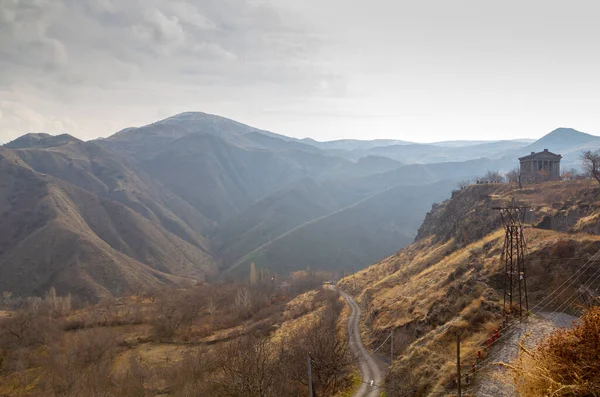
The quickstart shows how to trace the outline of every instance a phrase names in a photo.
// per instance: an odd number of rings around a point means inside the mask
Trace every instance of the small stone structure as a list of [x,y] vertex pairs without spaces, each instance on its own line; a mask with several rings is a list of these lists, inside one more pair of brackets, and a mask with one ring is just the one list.
[[528,183],[532,183],[550,180],[560,180],[560,162],[563,156],[547,151],[549,150],[545,148],[543,152],[533,152],[529,155],[519,158],[520,164],[520,172],[521,182]]

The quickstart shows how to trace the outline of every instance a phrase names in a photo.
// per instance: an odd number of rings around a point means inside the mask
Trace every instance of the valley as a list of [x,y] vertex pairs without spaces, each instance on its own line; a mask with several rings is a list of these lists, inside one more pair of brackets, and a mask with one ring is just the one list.
[[201,0],[0,0],[0,397],[600,397],[600,89],[598,44],[600,3],[592,1],[490,1]]
[[[514,353],[515,338],[510,336],[485,351],[486,341],[506,318],[502,308],[504,232],[497,207],[516,204],[528,207],[525,219],[527,286],[532,329],[510,316],[506,333],[527,328],[540,335],[528,345],[532,349],[553,330],[538,314],[581,315],[580,307],[595,300],[600,276],[596,253],[600,251],[600,191],[595,181],[565,167],[582,167],[578,151],[600,148],[600,139],[569,129],[557,129],[538,141],[408,143],[395,141],[345,141],[324,143],[290,138],[203,113],[185,113],[147,126],[123,130],[108,138],[85,142],[69,135],[28,134],[0,148],[0,393],[9,396],[76,396],[94,393],[128,396],[261,396],[304,395],[308,389],[307,366],[310,361],[314,393],[325,396],[451,396],[456,392],[455,341],[458,336],[467,367],[483,348],[485,361],[502,354],[507,366],[526,358]],[[519,156],[546,145],[565,154],[562,177],[524,185],[502,176],[515,168]],[[478,368],[463,389],[479,395],[493,389],[514,388],[511,371],[488,366]]]
[[[188,112],[139,128],[128,128],[109,137],[85,142],[69,135],[28,134],[1,147],[3,183],[1,187],[3,226],[16,231],[4,238],[0,255],[0,272],[5,275],[2,290],[20,294],[42,294],[53,285],[61,293],[71,293],[91,300],[132,292],[137,284],[150,288],[214,280],[224,274],[246,278],[251,264],[281,275],[307,268],[347,273],[387,257],[413,241],[423,218],[433,203],[443,201],[461,180],[474,180],[490,170],[506,172],[512,169],[519,154],[544,145],[565,153],[563,162],[578,162],[577,150],[600,147],[600,139],[570,129],[557,129],[538,141],[452,142],[426,144],[392,141],[336,141],[327,143],[292,138],[247,126],[219,116]],[[52,248],[39,248],[26,255],[25,250],[49,232],[57,239]],[[10,182],[13,171],[29,177]],[[136,277],[124,276],[130,268],[135,268]],[[89,270],[103,262],[102,270]],[[74,238],[86,243],[68,244]],[[95,248],[78,251],[85,244]],[[71,247],[62,249],[63,241]],[[26,191],[30,201],[23,200]],[[16,272],[14,266],[24,266]]]

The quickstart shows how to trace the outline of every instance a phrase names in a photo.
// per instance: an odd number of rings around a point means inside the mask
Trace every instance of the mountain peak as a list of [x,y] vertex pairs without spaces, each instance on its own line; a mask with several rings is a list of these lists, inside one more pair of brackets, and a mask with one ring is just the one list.
[[46,133],[28,133],[4,145],[4,147],[11,149],[47,148],[65,145],[72,142],[83,142],[79,139],[69,134],[62,134],[54,136]]
[[553,136],[560,135],[577,135],[581,134],[591,136],[590,134],[587,134],[579,131],[572,128],[564,127],[559,127],[552,131],[548,134],[545,136],[550,136],[555,135]]
[[593,135],[581,132],[572,128],[561,127],[554,130],[541,138],[529,146],[533,150],[537,150],[543,148],[547,148],[557,150],[562,150],[564,145],[571,146],[576,146],[585,144],[594,141],[600,140],[600,137]]

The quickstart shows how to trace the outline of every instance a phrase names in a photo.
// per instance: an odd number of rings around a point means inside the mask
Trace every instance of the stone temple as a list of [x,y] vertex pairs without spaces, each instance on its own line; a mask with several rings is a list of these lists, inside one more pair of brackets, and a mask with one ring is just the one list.
[[562,156],[548,151],[548,148],[541,152],[533,152],[529,155],[519,158],[520,164],[520,169],[521,181],[527,183],[532,183],[550,180],[560,180],[560,164]]

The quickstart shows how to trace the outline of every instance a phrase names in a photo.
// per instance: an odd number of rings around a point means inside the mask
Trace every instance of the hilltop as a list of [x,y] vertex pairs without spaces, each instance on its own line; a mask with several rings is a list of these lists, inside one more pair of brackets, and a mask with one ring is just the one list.
[[[504,237],[498,212],[491,207],[508,203],[514,198],[517,203],[531,206],[525,233],[527,244],[527,283],[531,308],[551,293],[600,250],[600,231],[597,220],[600,215],[600,189],[589,181],[575,182],[557,182],[518,188],[509,184],[475,185],[455,192],[451,199],[434,206],[426,217],[413,244],[393,255],[339,282],[338,286],[355,294],[369,311],[364,320],[365,338],[374,347],[379,346],[394,328],[396,337],[395,354],[398,358],[388,375],[388,383],[399,395],[401,390],[425,396],[451,388],[454,374],[456,334],[461,334],[462,355],[469,357],[482,348],[491,332],[499,327],[502,317],[503,263],[501,259]],[[560,306],[600,269],[600,263],[593,261],[578,275],[577,282],[563,290],[550,302],[544,302],[544,310],[571,311],[578,303],[574,301],[568,306]],[[584,290],[583,298],[590,297]],[[598,287],[596,282],[589,290]]]

